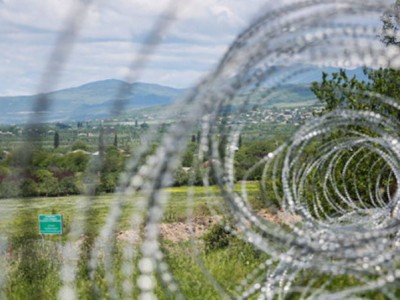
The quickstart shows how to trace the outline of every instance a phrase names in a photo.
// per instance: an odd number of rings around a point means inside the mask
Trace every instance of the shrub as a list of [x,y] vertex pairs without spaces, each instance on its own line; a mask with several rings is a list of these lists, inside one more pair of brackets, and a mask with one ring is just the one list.
[[203,239],[205,244],[205,248],[206,252],[225,248],[230,244],[231,237],[231,233],[227,230],[223,224],[214,224],[208,233],[204,235]]

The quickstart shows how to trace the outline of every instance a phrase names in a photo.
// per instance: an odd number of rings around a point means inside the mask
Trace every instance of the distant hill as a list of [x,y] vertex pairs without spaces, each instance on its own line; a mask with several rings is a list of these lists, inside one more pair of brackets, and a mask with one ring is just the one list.
[[[291,77],[287,80],[286,84],[309,84],[315,81],[322,81],[322,72],[330,74],[337,72],[339,72],[340,68],[328,67],[318,67],[312,66],[314,67],[298,65],[297,67],[302,68],[302,71],[298,73],[292,73]],[[368,80],[367,76],[363,72],[363,68],[361,67],[351,69],[346,69],[346,73],[348,76],[350,78],[354,76],[360,81],[364,80],[364,81]],[[292,67],[280,67],[282,72],[286,71],[290,74]]]
[[[116,99],[123,104],[123,111],[125,115],[132,111],[149,107],[156,107],[173,103],[187,91],[186,89],[177,89],[156,84],[142,83],[135,83],[131,84],[120,80],[111,79],[84,84],[77,87],[65,89],[45,94],[52,102],[49,111],[42,112],[46,122],[79,120],[110,117],[113,106]],[[265,104],[269,106],[298,106],[311,105],[316,102],[316,98],[309,89],[311,82],[321,80],[323,72],[329,73],[338,72],[339,68],[322,68],[310,66],[300,66],[301,72],[297,72],[299,65],[294,73],[290,67],[275,67],[280,75],[284,75],[285,80],[280,82],[281,86],[276,89],[270,94],[268,88],[261,85],[254,96],[263,98],[267,94]],[[34,101],[39,95],[31,96],[0,97],[0,101],[2,112],[0,120],[1,124],[20,123],[28,121],[31,114]],[[361,68],[346,71],[350,77],[355,76],[360,80],[367,80]],[[119,90],[123,91],[122,96],[118,96]]]
[[[330,74],[339,72],[340,68],[326,67],[321,67],[301,65],[294,65],[296,66],[289,67],[281,66],[272,68],[271,70],[273,78],[280,78],[273,89],[268,88],[268,85],[262,85],[258,87],[254,95],[256,101],[260,101],[264,106],[287,107],[296,107],[313,105],[317,103],[317,99],[313,92],[310,90],[311,82],[321,82],[323,72],[327,73],[329,78],[331,78]],[[363,68],[359,67],[360,68],[346,69],[346,73],[350,79],[354,76],[361,81],[367,81],[368,80],[367,76],[363,73]]]
[[[43,112],[49,122],[56,121],[79,120],[104,117],[110,116],[113,102],[118,99],[124,106],[124,112],[146,107],[170,104],[184,94],[185,89],[177,89],[156,84],[140,83],[135,83],[131,84],[119,80],[112,79],[108,80],[98,81],[76,87],[44,94],[53,102],[49,111]],[[32,96],[0,97],[0,102],[2,106],[2,115],[0,123],[21,123],[27,121],[32,112],[32,105],[38,95]],[[118,96],[118,90],[123,90],[122,97]]]
[[266,96],[264,102],[266,106],[287,107],[294,107],[314,105],[317,101],[317,98],[311,90],[309,84],[288,84],[280,86],[276,91]]

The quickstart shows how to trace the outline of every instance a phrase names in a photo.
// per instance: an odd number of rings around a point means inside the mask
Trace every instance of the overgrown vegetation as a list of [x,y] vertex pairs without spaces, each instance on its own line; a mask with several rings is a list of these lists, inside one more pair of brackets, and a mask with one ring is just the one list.
[[[359,140],[363,137],[367,140],[361,144],[356,144],[343,149],[341,156],[331,173],[333,178],[343,178],[335,181],[335,187],[327,185],[327,194],[334,188],[342,194],[346,194],[357,203],[357,199],[363,199],[364,207],[373,207],[377,205],[369,194],[372,189],[372,182],[377,185],[373,188],[379,189],[385,202],[389,202],[398,187],[392,175],[391,168],[380,156],[384,147],[373,141],[378,134],[369,125],[368,120],[361,120],[356,124],[351,124],[339,127],[334,130],[327,135],[321,137],[318,147],[328,141],[334,142],[334,147],[344,141]],[[364,68],[364,73],[368,79],[360,80],[354,76],[350,78],[344,69],[332,74],[322,73],[322,82],[313,82],[311,88],[318,100],[325,105],[322,115],[338,109],[344,110],[369,112],[380,117],[389,119],[396,123],[400,122],[400,111],[391,105],[391,101],[398,106],[400,102],[400,95],[398,91],[400,84],[400,70],[389,67],[376,69]],[[399,47],[400,43],[398,39],[399,23],[400,1],[395,1],[391,8],[381,18],[383,24],[381,33],[379,37],[384,46]],[[322,190],[321,185],[323,181],[319,174],[311,174],[318,178],[309,183]],[[321,209],[328,214],[332,210],[332,206],[323,202]],[[376,126],[389,133],[390,129],[384,127],[383,123]],[[337,205],[343,209],[347,209],[347,205],[343,204],[341,200]],[[390,132],[393,136],[397,136],[397,132]],[[354,159],[354,153],[358,153],[356,159]],[[346,168],[346,174],[340,173]],[[317,153],[310,152],[311,156]],[[322,195],[319,199],[325,199]]]
[[[1,253],[1,259],[7,258],[8,278],[4,291],[8,299],[55,299],[61,284],[59,274],[62,258],[61,244],[58,236],[41,238],[38,233],[38,213],[62,213],[64,221],[64,243],[75,214],[75,206],[79,197],[69,197],[2,200],[4,207],[10,204],[9,218],[1,218],[0,223],[1,232],[7,231],[10,238],[5,251]],[[163,241],[174,276],[181,284],[182,290],[187,298],[193,299],[200,295],[210,295],[210,299],[218,299],[215,289],[208,281],[207,277],[196,264],[196,259],[201,259],[223,285],[227,285],[230,290],[234,291],[235,285],[239,284],[245,274],[262,261],[262,254],[229,233],[220,231],[219,225],[215,225],[205,237],[204,242],[200,239],[196,249],[198,257],[187,241],[175,242]],[[117,242],[113,255],[116,266],[113,270],[106,270],[101,267],[96,271],[95,280],[90,279],[87,265],[93,238],[97,235],[100,228],[106,221],[111,195],[94,197],[87,222],[86,232],[81,240],[82,248],[77,277],[78,299],[90,299],[95,298],[99,295],[108,295],[105,279],[106,272],[113,272],[116,279],[116,288],[118,295],[122,295],[121,268],[122,250],[123,242]],[[169,188],[171,198],[166,213],[169,217],[169,223],[184,221],[187,215],[187,187]],[[206,200],[207,191],[204,187],[194,187],[195,197],[193,211],[193,219],[212,216]],[[128,229],[130,215],[132,208],[128,205],[118,226],[118,231]],[[255,183],[248,184],[251,197],[257,194],[258,189]],[[221,196],[212,200],[212,205],[216,206],[224,204]],[[225,273],[224,269],[227,261],[231,262],[229,268],[236,274]],[[161,284],[157,289],[160,297],[166,297]],[[132,278],[132,285],[136,284],[137,277]],[[12,251],[8,252],[8,246],[12,246]],[[212,192],[217,192],[217,188],[212,188]]]
[[[85,184],[85,173],[88,169],[89,161],[93,164],[99,163],[100,158],[80,149],[64,153],[50,149],[40,148],[35,148],[26,161],[22,149],[16,149],[12,151],[0,161],[0,197],[4,198],[24,196],[24,197],[41,196],[56,196],[73,195],[82,192]],[[123,170],[124,163],[126,158],[115,146],[110,146],[105,150],[104,161],[97,178],[98,184],[97,192],[113,192],[118,182],[119,173]]]
[[[31,155],[18,146],[0,152],[0,197],[59,196],[78,194],[85,188],[85,177],[89,164],[100,164],[100,159],[104,159],[96,173],[90,175],[96,180],[98,193],[114,191],[120,174],[131,151],[135,149],[133,143],[127,144],[127,136],[113,131],[108,140],[104,136],[105,129],[101,127],[96,137],[91,136],[89,130],[83,131],[84,123],[78,122],[79,131],[69,135],[68,146],[63,141],[69,128],[62,128],[48,136],[47,147],[33,147]],[[2,200],[5,207],[8,202],[15,211],[14,217],[4,216],[0,221],[0,228],[9,231],[6,251],[2,251],[0,259],[5,261],[7,272],[7,282],[2,291],[9,299],[55,299],[61,284],[59,276],[62,259],[62,243],[55,236],[41,241],[37,231],[37,214],[42,213],[63,213],[65,222],[65,234],[69,231],[77,198],[66,197],[51,199],[22,199]],[[268,254],[263,253],[233,234],[221,224],[214,224],[205,235],[194,243],[187,241],[174,242],[163,241],[162,246],[173,275],[185,297],[189,299],[220,299],[217,286],[210,281],[209,275],[227,292],[227,296],[235,295],[236,289],[247,275],[268,259]],[[381,103],[377,97],[365,97],[371,93],[378,93],[400,101],[397,89],[400,84],[400,71],[392,69],[364,69],[369,80],[361,81],[347,76],[344,70],[331,75],[323,74],[321,83],[313,83],[312,90],[325,107],[325,113],[338,108],[356,110],[373,111],[400,119],[400,115]],[[110,196],[94,197],[88,218],[86,231],[82,238],[82,247],[77,276],[78,299],[97,299],[100,295],[106,298],[110,296],[105,282],[108,271],[115,275],[115,288],[117,297],[122,296],[122,244],[117,242],[113,252],[115,268],[110,270],[101,265],[92,279],[88,265],[92,243],[107,215]],[[287,138],[296,129],[294,125],[271,124],[265,125],[255,124],[245,128],[246,136],[241,138],[235,156],[235,180],[241,180],[250,168]],[[196,162],[194,157],[199,145],[198,137],[193,135],[182,158],[182,165],[175,174],[174,186],[201,185],[201,174],[207,171],[208,156],[201,162]],[[357,279],[349,275],[325,276],[309,271],[301,271],[294,285],[337,291],[360,284]],[[377,156],[360,153],[365,159],[361,165],[356,161],[348,165],[348,177],[357,181],[358,191],[348,191],[351,197],[367,197],[368,178],[378,175],[368,169],[377,160]],[[268,199],[268,208],[273,204],[279,207],[273,192],[274,188],[281,189],[280,177],[272,179],[272,173],[267,173],[266,190],[261,193],[258,183],[247,183],[251,204],[255,210],[265,207]],[[204,217],[219,212],[224,203],[218,193],[212,200],[212,204],[206,201],[208,192],[217,192],[213,186],[208,191],[201,187],[193,187],[193,219]],[[169,189],[171,199],[165,212],[163,223],[183,222],[187,216],[187,187]],[[322,189],[322,175],[312,173],[303,185],[313,187],[305,191],[304,200],[309,201],[314,197],[313,192]],[[128,206],[118,225],[118,230],[127,230],[132,209]],[[310,144],[304,151],[308,155],[317,156],[323,141]],[[138,141],[148,126],[145,122],[140,128],[136,122],[132,140]],[[162,287],[161,278],[157,278],[159,284],[155,290],[161,299],[173,299]],[[262,176],[262,165],[247,176],[246,180],[260,180]],[[359,295],[375,299],[384,299],[384,294],[378,291]],[[299,299],[305,296],[303,288],[299,294],[295,289],[287,295],[291,299]],[[350,150],[339,159],[337,165],[343,167],[351,155]],[[346,136],[346,132],[338,130],[332,133],[337,140]],[[321,203],[321,209],[328,215],[332,208],[328,203]],[[397,41],[384,36],[383,40],[386,44],[399,45]],[[340,177],[342,170],[338,167],[332,171],[334,176]],[[219,150],[223,156],[225,150],[222,136]],[[81,133],[86,134],[85,140],[74,138]],[[136,272],[132,279],[132,286],[136,284],[137,276]],[[344,191],[344,185],[340,184],[335,187],[340,191]],[[279,170],[281,163],[277,156],[276,161]],[[384,23],[388,29],[393,29],[388,22]],[[377,164],[375,169],[380,170],[381,165]],[[308,157],[298,157],[305,161]],[[203,266],[209,273],[203,272]]]

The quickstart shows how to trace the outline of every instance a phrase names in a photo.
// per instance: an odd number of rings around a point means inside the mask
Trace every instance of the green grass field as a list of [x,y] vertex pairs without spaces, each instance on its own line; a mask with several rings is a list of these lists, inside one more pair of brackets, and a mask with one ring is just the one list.
[[[7,247],[13,242],[12,256],[3,249],[3,256],[6,260],[8,271],[8,279],[0,294],[10,299],[55,299],[61,283],[59,277],[60,259],[54,256],[54,249],[43,247],[38,227],[38,214],[62,214],[64,222],[64,241],[69,231],[69,228],[77,215],[77,203],[83,199],[79,196],[69,197],[47,198],[6,199],[0,200],[0,238],[7,239]],[[220,299],[214,285],[210,283],[209,276],[213,277],[229,292],[233,292],[244,276],[263,260],[263,255],[238,239],[230,236],[222,236],[224,243],[220,245],[213,245],[212,250],[206,249],[207,241],[200,238],[194,243],[187,240],[175,242],[164,240],[162,244],[172,273],[186,298],[191,299]],[[218,190],[215,186],[208,189],[201,187],[181,187],[166,189],[170,197],[165,213],[163,223],[173,224],[177,222],[184,221],[188,214],[188,193],[192,194],[192,209],[194,218],[206,217],[223,209],[223,199],[218,194]],[[113,195],[109,194],[94,197],[90,202],[90,216],[87,221],[96,232],[104,225],[114,199]],[[104,285],[104,278],[99,277],[98,281],[93,282],[86,277],[85,268],[81,266],[79,270],[77,286],[79,293],[79,299],[91,299],[94,290],[98,288],[107,296],[107,291]],[[135,197],[127,201],[126,208],[118,225],[118,230],[129,230],[129,220],[133,211],[130,203],[135,201]],[[167,290],[160,285],[156,289],[159,299],[172,299]],[[258,194],[258,183],[246,183],[247,189],[250,196]],[[59,244],[59,236],[45,237],[46,245],[50,243]],[[122,244],[117,244],[116,266],[121,257]],[[209,270],[209,274],[205,274],[199,264],[199,260]],[[114,270],[117,279],[122,270]],[[237,184],[236,189],[240,190],[241,184]],[[208,239],[213,239],[212,234],[208,234]],[[119,287],[122,282],[116,283]]]
[[[13,199],[0,199],[0,233],[12,234],[14,230],[18,230],[18,224],[22,215],[26,218],[30,218],[30,222],[36,222],[39,214],[50,214],[54,213],[63,215],[65,226],[73,219],[78,201],[82,200],[83,196],[69,196],[65,197],[48,197]],[[203,187],[175,187],[166,189],[169,195],[169,200],[166,209],[164,222],[173,222],[182,221],[187,216],[188,202],[188,193],[193,193],[193,204],[194,214],[198,213],[202,216],[210,213],[205,207],[209,205],[217,208],[222,206],[222,198],[218,194],[218,188],[214,186],[207,189]],[[115,199],[114,195],[110,194],[106,194],[97,196],[89,202],[92,210],[96,211],[97,226],[101,226],[104,222],[111,205]],[[123,216],[120,229],[126,229],[128,225],[126,221],[132,211],[132,209],[129,203],[134,202],[135,198],[125,200],[127,204],[126,211]],[[258,183],[254,182],[250,182],[245,185],[250,195],[254,195],[258,193]],[[239,191],[242,185],[237,184],[235,188]]]
[[[43,244],[38,231],[38,215],[58,213],[64,216],[64,243],[72,223],[78,215],[77,204],[83,199],[77,195],[72,197],[12,199],[0,200],[0,266],[8,271],[2,273],[6,280],[4,285],[0,287],[0,299],[57,299],[57,294],[61,286],[60,273],[63,258],[58,253],[59,237],[46,237]],[[170,270],[181,292],[186,299],[221,299],[234,297],[243,280],[269,258],[268,254],[262,252],[226,231],[219,224],[208,227],[208,232],[194,240],[173,241],[161,238],[161,246]],[[180,187],[167,189],[170,198],[165,211],[163,223],[173,226],[185,220],[188,210],[188,193],[193,195],[192,202],[193,218],[209,217],[213,214],[221,213],[225,206],[223,198],[218,195],[218,188],[214,187],[207,189],[203,187]],[[126,242],[117,242],[113,251],[114,268],[106,270],[102,263],[96,271],[94,280],[89,277],[87,254],[90,252],[90,244],[85,244],[78,265],[76,287],[78,299],[111,299],[105,278],[108,272],[115,276],[115,288],[118,300],[123,294],[122,280],[123,276],[122,255]],[[327,283],[326,287],[334,292],[360,283],[354,277],[345,275],[332,278],[311,272],[303,272],[296,283],[306,287],[311,281],[313,288],[317,289]],[[94,197],[90,202],[90,213],[87,221],[95,235],[105,222],[114,198],[111,194]],[[255,207],[260,207],[258,182],[249,182],[245,184],[251,204]],[[131,205],[137,198],[129,199],[117,229],[123,231],[129,229],[129,221],[133,210]],[[175,294],[171,293],[161,282],[161,278],[156,275],[156,294],[159,299],[175,299]],[[363,294],[368,299],[386,299],[380,291]],[[292,292],[284,299],[301,299],[301,292]],[[132,286],[136,286],[138,272],[136,268],[131,281]],[[138,290],[134,288],[133,299],[138,298]],[[12,255],[8,251],[9,243],[13,243]],[[234,187],[240,192],[241,183]],[[250,283],[244,283],[244,287],[248,288]],[[256,299],[256,295],[248,299]]]

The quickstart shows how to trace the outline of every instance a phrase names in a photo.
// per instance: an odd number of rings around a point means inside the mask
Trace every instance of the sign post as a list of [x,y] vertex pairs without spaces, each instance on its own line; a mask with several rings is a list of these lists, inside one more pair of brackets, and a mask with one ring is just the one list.
[[39,232],[42,237],[42,241],[44,242],[44,235],[59,235],[60,239],[60,248],[62,252],[62,230],[63,226],[62,221],[62,215],[60,214],[56,214],[54,215],[39,215]]
[[39,215],[39,233],[42,235],[62,235],[62,215],[58,214],[60,215]]

